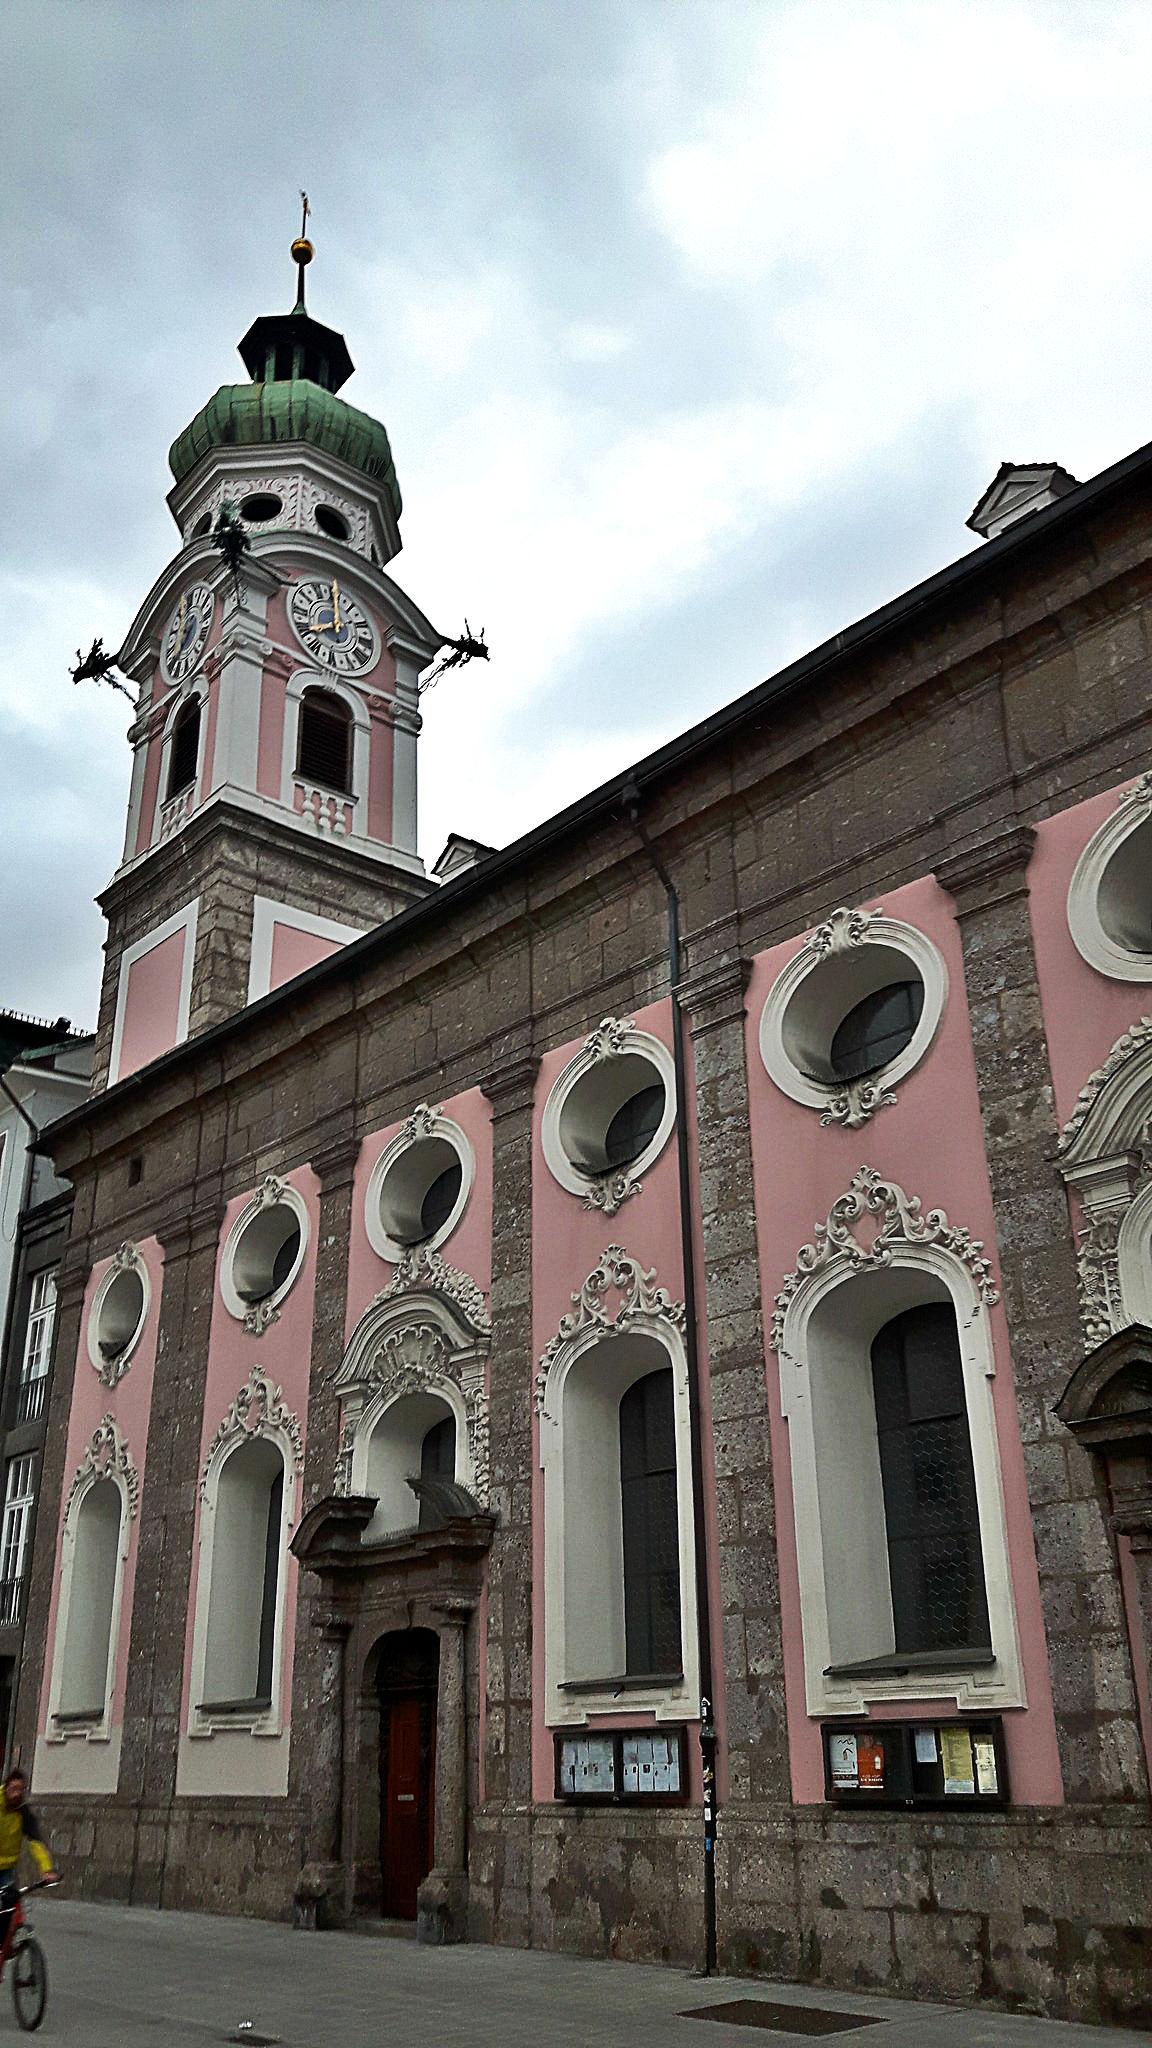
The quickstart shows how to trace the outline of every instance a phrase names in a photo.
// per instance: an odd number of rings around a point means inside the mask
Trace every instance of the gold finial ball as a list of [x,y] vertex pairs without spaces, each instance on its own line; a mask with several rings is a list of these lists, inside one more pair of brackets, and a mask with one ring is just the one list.
[[313,245],[307,238],[299,237],[294,240],[291,249],[291,254],[294,261],[300,265],[306,265],[312,261],[314,253]]

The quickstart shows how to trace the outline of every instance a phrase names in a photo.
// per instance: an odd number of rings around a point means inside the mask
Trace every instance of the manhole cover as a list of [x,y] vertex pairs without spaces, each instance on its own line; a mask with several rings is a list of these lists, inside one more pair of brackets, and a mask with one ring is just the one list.
[[787,2005],[765,2000],[746,1998],[689,2010],[678,2016],[760,2028],[794,2035],[827,2036],[881,2023],[880,2018],[797,2005]]

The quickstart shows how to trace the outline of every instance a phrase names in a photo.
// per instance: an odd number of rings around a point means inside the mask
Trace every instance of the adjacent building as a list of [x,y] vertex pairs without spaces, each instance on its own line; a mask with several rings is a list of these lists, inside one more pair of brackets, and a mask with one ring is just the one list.
[[74,1188],[18,1733],[62,1860],[85,1889],[135,1901],[313,1918],[415,1917],[424,1938],[493,1940],[727,1967],[1106,2018],[1152,2017],[1149,1772],[1152,1755],[1152,780],[1148,718],[1152,600],[1152,447],[1082,485],[1054,466],[1004,467],[973,516],[983,544],[504,850],[455,839],[430,882],[415,852],[418,678],[438,638],[390,576],[401,505],[384,429],[342,399],[348,350],[303,307],[254,325],[241,347],[250,382],[221,389],[172,448],[178,550],[140,609],[121,658],[140,689],[126,855],[104,898],[110,933],[96,1052],[101,1091],[55,1123],[46,1145]]

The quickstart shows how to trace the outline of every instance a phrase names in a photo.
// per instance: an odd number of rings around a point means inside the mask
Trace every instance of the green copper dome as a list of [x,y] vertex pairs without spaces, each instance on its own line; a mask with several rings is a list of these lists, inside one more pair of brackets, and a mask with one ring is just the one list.
[[213,448],[229,446],[268,446],[301,441],[337,458],[387,489],[397,521],[403,508],[387,434],[382,424],[335,396],[354,369],[343,335],[315,320],[305,308],[304,275],[313,253],[311,244],[299,237],[292,250],[299,272],[298,300],[291,313],[258,317],[238,346],[251,383],[222,386],[172,445],[168,461],[178,485]]
[[292,441],[303,442],[342,461],[387,488],[396,518],[400,518],[402,502],[386,430],[383,425],[308,378],[287,378],[271,381],[222,386],[176,439],[168,456],[175,481],[180,484],[207,452],[218,447],[251,445],[270,446]]

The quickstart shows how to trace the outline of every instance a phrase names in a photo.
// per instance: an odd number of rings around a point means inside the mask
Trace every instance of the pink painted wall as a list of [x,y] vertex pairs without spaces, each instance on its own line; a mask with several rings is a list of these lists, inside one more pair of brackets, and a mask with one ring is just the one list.
[[300,929],[276,920],[273,930],[269,990],[274,989],[341,948],[342,942]]
[[[655,1269],[657,1283],[675,1300],[683,1300],[684,1280],[680,1241],[677,1160],[674,1130],[643,1180],[642,1189],[613,1216],[585,1207],[582,1198],[559,1187],[546,1163],[540,1133],[542,1111],[552,1086],[584,1041],[579,1038],[543,1055],[536,1085],[533,1169],[533,1354],[538,1360],[572,1306],[572,1298],[612,1244],[618,1244],[647,1270]],[[555,1800],[554,1735],[545,1721],[544,1506],[537,1420],[534,1415],[533,1526],[533,1798],[546,1803]],[[665,1000],[634,1013],[635,1025],[671,1047],[671,1005]],[[589,1727],[642,1724],[647,1717],[635,1714],[589,1716]],[[698,1743],[688,1739],[692,1795],[699,1796]]]
[[[960,942],[949,899],[933,880],[923,878],[868,905],[914,925],[934,942],[946,962],[950,989],[936,1039],[919,1066],[898,1085],[898,1104],[881,1109],[861,1130],[819,1126],[819,1112],[796,1103],[774,1087],[759,1052],[759,1020],[772,983],[804,935],[756,957],[747,997],[747,1046],[755,1192],[765,1317],[796,1257],[861,1166],[869,1165],[930,1207],[943,1206],[953,1224],[965,1226],[995,1261],[995,1224],[986,1164]],[[992,1384],[1004,1492],[1008,1540],[1028,1709],[1005,1714],[1005,1735],[1015,1798],[1026,1803],[1060,1803],[1063,1795],[1051,1697],[1051,1687],[1006,1322],[1002,1304],[989,1312],[997,1368]],[[801,1803],[821,1801],[825,1794],[819,1720],[807,1716],[787,1425],[781,1412],[778,1358],[768,1352],[767,1367],[780,1572],[788,1725],[794,1798]]]
[[1029,872],[1030,908],[1043,1016],[1048,1043],[1057,1112],[1061,1124],[1069,1119],[1081,1088],[1125,1030],[1149,1010],[1151,984],[1114,980],[1089,966],[1075,947],[1068,927],[1067,898],[1073,870],[1088,841],[1115,811],[1118,797],[1127,783],[1040,822]]
[[[254,1336],[226,1310],[217,1279],[213,1294],[208,1364],[205,1382],[199,1462],[201,1473],[215,1434],[255,1364],[282,1390],[284,1401],[299,1423],[302,1443],[306,1446],[320,1184],[306,1165],[282,1176],[304,1199],[309,1219],[308,1242],[298,1278],[280,1305],[278,1317],[260,1336]],[[286,1564],[281,1691],[281,1708],[284,1729],[289,1727],[299,1566],[289,1553]],[[187,1612],[181,1727],[186,1733],[189,1720],[192,1646],[197,1603],[201,1505],[197,1491],[192,1573]],[[228,1202],[220,1231],[217,1267],[230,1231],[255,1191],[248,1188]],[[289,1536],[300,1519],[302,1496],[302,1471],[295,1474],[295,1510]]]
[[177,1044],[180,1024],[180,993],[188,931],[182,927],[141,955],[128,969],[119,1058],[113,1081],[121,1079]]
[[131,1630],[138,1537],[146,1487],[146,1455],[164,1264],[162,1249],[154,1237],[137,1246],[147,1271],[151,1291],[143,1328],[125,1373],[115,1388],[107,1388],[92,1365],[87,1350],[88,1321],[94,1295],[113,1261],[105,1258],[93,1267],[85,1290],[68,1427],[65,1473],[50,1605],[47,1651],[42,1678],[39,1727],[46,1730],[55,1647],[59,1595],[60,1547],[68,1492],[93,1433],[104,1416],[111,1413],[125,1440],[140,1481],[139,1509],[130,1526],[130,1543],[123,1570],[119,1624],[115,1653],[111,1724],[115,1728],[122,1726]]
[[[165,721],[164,711],[160,709],[150,713],[148,720],[148,737],[139,742],[146,750],[141,802],[133,853],[139,853],[151,845],[156,827],[160,769]],[[152,683],[153,691],[161,691],[163,687],[158,669]]]
[[275,801],[281,800],[287,670],[282,659],[266,663],[261,679],[257,771],[257,788],[259,793]]
[[367,831],[370,837],[387,844],[392,840],[394,731],[390,719],[383,715],[383,707],[373,706],[371,711]]

